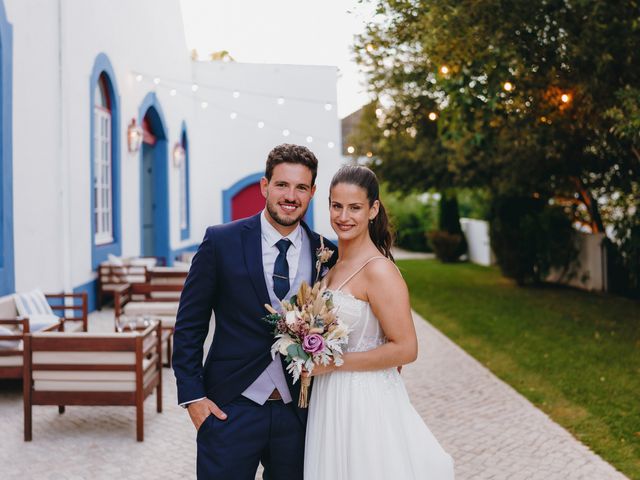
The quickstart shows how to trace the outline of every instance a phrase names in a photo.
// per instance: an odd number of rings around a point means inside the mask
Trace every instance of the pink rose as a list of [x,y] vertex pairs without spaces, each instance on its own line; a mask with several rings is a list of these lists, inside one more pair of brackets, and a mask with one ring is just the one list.
[[316,333],[308,335],[304,337],[302,346],[305,352],[311,354],[315,354],[323,351],[324,347],[324,341],[322,336]]

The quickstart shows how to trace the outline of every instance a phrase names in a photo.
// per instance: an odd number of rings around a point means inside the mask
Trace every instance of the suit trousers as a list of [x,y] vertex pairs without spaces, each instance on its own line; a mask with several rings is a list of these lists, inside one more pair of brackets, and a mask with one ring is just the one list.
[[212,415],[206,418],[197,433],[197,480],[254,480],[259,462],[264,466],[263,480],[303,480],[305,433],[305,427],[295,411],[293,402],[285,404],[280,400],[268,401],[262,406],[244,397],[240,396],[222,408],[227,415],[227,419],[223,421]]

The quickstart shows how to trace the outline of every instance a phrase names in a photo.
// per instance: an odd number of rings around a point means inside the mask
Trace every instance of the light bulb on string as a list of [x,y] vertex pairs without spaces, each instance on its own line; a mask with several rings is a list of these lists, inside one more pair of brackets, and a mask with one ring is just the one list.
[[571,97],[569,94],[565,93],[561,95],[561,99],[562,103],[568,103],[571,101]]
[[286,137],[288,137],[290,135],[290,131],[288,129],[284,129],[282,132],[282,135]]
[[440,71],[443,75],[447,75],[449,73],[449,69],[447,65],[442,65],[440,69]]
[[135,77],[135,78],[137,82],[141,82],[143,80],[143,76],[141,74],[137,74]]
[[285,103],[285,99],[283,97],[279,97],[277,100],[277,104],[279,105],[283,105]]
[[330,141],[329,141],[327,145],[329,149],[333,149],[335,145],[334,142]]
[[312,143],[313,141],[313,137],[311,136],[307,136],[306,139],[307,143]]
[[175,89],[171,89],[169,93],[172,96],[176,96],[177,92],[177,90]]
[[507,81],[503,84],[503,89],[508,92],[512,91],[514,89],[514,85],[511,82]]
[[264,128],[265,124],[263,121],[258,121],[257,126],[260,129]]
[[233,98],[237,98],[236,99],[240,97],[240,92],[238,91],[234,91],[232,94]]
[[161,80],[160,79],[159,77],[155,77],[153,80],[153,82],[155,85],[159,85]]
[[437,119],[437,114],[434,112],[430,112],[428,115],[429,120],[434,121]]
[[233,120],[235,120],[237,117],[237,113],[235,112],[231,112],[230,114],[230,118]]
[[204,101],[202,102],[201,103],[201,107],[202,109],[206,109],[208,106],[208,102]]
[[331,111],[333,107],[331,103],[327,102],[328,103],[325,103],[324,107],[326,111]]
[[349,154],[353,154],[355,152],[355,148],[353,146],[349,146],[347,147],[347,151]]
[[195,84],[192,84],[191,88],[193,92],[197,92],[199,89],[199,85],[194,83]]

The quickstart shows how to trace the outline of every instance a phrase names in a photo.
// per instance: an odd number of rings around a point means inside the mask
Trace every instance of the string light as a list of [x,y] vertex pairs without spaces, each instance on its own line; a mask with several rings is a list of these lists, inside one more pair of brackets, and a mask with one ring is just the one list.
[[571,99],[571,97],[570,95],[565,93],[561,95],[561,101],[566,104],[567,103],[569,103]]
[[349,154],[353,154],[355,152],[355,148],[352,146],[348,146],[347,151]]
[[440,71],[443,75],[447,75],[449,72],[449,70],[448,66],[444,65],[442,67],[441,65]]
[[368,158],[372,158],[373,154],[371,151],[369,151],[366,153],[366,157]]
[[430,112],[428,115],[429,120],[434,121],[437,119],[437,114],[434,112]]
[[[179,84],[185,84],[185,86],[195,93],[204,89],[219,90],[225,90],[230,93],[233,98],[239,98],[246,91],[232,90],[228,88],[199,84],[195,82],[188,82],[163,79],[137,72],[131,72],[137,82],[146,81],[153,84],[167,89],[167,93],[173,97],[182,92]],[[199,102],[201,109],[205,110],[211,105],[217,110],[228,111],[230,120],[242,119],[252,121],[260,129],[266,128],[266,124],[262,119],[252,118],[248,115],[240,113],[236,111],[229,111],[228,107],[211,102],[209,98],[205,98],[194,96],[193,99]],[[310,99],[291,97],[277,96],[263,93],[247,92],[250,95],[255,95],[265,97],[275,98],[277,105],[283,105],[287,100],[291,99],[311,103],[321,104],[325,111],[331,111],[335,108],[333,103],[316,99]],[[288,137],[294,134],[306,139],[307,143],[313,143],[315,138],[300,131],[295,132],[287,128],[281,129],[274,125],[269,128],[279,130],[284,137]],[[335,147],[335,142],[326,139],[318,139],[326,142],[327,148],[332,149]],[[188,96],[193,95],[188,92]]]
[[503,89],[508,92],[512,91],[514,87],[514,85],[510,82],[508,81],[503,84]]

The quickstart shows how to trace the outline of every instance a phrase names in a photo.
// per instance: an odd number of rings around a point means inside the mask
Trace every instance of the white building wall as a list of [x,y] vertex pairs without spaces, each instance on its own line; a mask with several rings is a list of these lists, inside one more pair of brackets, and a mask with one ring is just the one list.
[[[339,123],[336,112],[336,67],[191,62],[184,37],[181,13],[178,0],[114,0],[106,1],[90,0],[3,0],[9,21],[13,26],[13,154],[15,269],[17,291],[38,287],[46,291],[69,290],[93,281],[91,229],[91,182],[90,79],[97,54],[106,53],[116,74],[112,80],[119,94],[120,200],[122,255],[135,255],[140,253],[140,153],[130,154],[127,149],[126,128],[133,117],[140,123],[139,106],[149,92],[155,91],[165,118],[169,158],[170,247],[174,250],[199,244],[206,226],[222,222],[222,191],[247,175],[263,171],[268,151],[282,142],[307,144],[319,158],[318,192],[314,206],[315,229],[332,238],[326,200],[329,180],[340,164]],[[179,172],[170,161],[173,145],[179,141],[183,122],[187,125],[190,162],[190,238],[181,241],[178,217],[179,199]],[[216,87],[191,91],[192,82]],[[143,73],[143,82],[136,81],[134,73]],[[283,106],[275,103],[278,96],[286,98]],[[256,127],[258,118],[265,122],[263,130]],[[242,93],[236,100],[230,93],[235,89]],[[287,138],[281,134],[285,127],[292,132]],[[157,86],[150,80],[157,76],[162,82]],[[236,121],[229,118],[232,110],[238,114]],[[314,136],[314,143],[305,143],[308,135]],[[334,107],[328,112],[323,105],[328,102]],[[202,100],[209,103],[208,109],[201,109]],[[173,87],[179,92],[174,97],[169,94]]]

